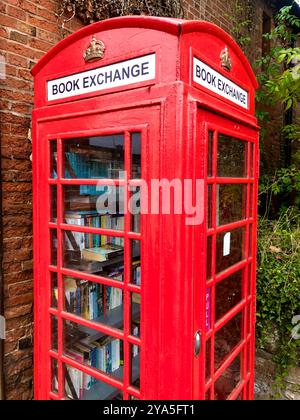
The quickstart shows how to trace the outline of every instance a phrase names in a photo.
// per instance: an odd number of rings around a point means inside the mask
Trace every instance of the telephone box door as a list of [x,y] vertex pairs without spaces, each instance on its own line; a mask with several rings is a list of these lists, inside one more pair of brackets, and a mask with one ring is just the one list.
[[[201,331],[202,349],[200,356],[195,363],[195,396],[209,400],[240,399],[244,400],[253,399],[254,377],[255,293],[257,206],[258,152],[258,136],[256,132],[245,126],[199,109],[198,114],[198,156],[206,156],[205,168],[206,192],[205,202],[206,212],[205,227],[198,226],[198,238],[202,235],[206,238],[205,251],[201,250],[202,242],[195,240],[195,254],[200,256],[196,261],[195,294],[194,298],[195,310],[195,330]],[[203,168],[196,162],[197,177],[201,177]]]
[[[78,115],[68,119],[44,118],[42,112],[36,111],[35,170],[35,207],[38,211],[35,216],[36,297],[35,376],[36,399],[68,399],[79,400],[132,399],[149,398],[147,388],[155,395],[157,342],[151,331],[156,328],[156,314],[147,313],[146,304],[151,311],[151,301],[156,299],[155,268],[147,261],[154,254],[155,232],[149,227],[155,223],[155,215],[147,224],[140,213],[141,203],[140,191],[142,182],[156,176],[159,141],[148,141],[159,138],[159,106],[151,106],[147,108],[105,113],[86,112],[83,116]],[[153,374],[145,376],[146,348],[152,349],[146,367]],[[143,320],[150,316],[152,321],[147,325]],[[147,280],[150,276],[151,267],[151,283],[147,288]]]

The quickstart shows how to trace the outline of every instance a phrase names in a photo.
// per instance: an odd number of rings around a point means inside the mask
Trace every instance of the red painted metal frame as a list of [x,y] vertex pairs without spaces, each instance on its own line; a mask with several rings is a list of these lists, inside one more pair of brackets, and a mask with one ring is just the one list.
[[[259,163],[258,128],[254,113],[254,101],[257,82],[249,64],[239,47],[223,30],[209,23],[146,17],[128,17],[113,19],[88,26],[72,35],[53,48],[33,69],[35,80],[35,108],[33,116],[34,234],[35,298],[35,399],[64,399],[64,364],[72,366],[122,391],[125,399],[133,397],[143,399],[204,399],[208,391],[213,400],[215,382],[237,356],[242,355],[242,381],[232,392],[228,399],[253,399],[254,380],[256,236]],[[124,232],[68,225],[63,222],[63,185],[96,185],[99,180],[62,179],[62,142],[75,137],[123,133],[126,139],[125,162],[130,175],[130,132],[142,132],[142,178],[150,185],[152,179],[198,179],[204,181],[206,192],[209,184],[213,189],[212,210],[216,216],[216,184],[245,184],[247,188],[246,219],[224,226],[216,226],[216,219],[211,229],[207,229],[207,193],[203,198],[205,219],[199,226],[186,226],[185,215],[143,214],[141,235],[130,231],[130,215],[126,215]],[[46,94],[46,81],[64,75],[68,75],[140,56],[152,52],[156,53],[157,69],[155,83],[136,85],[107,92],[98,92],[48,104]],[[124,283],[63,268],[62,233],[67,230],[121,237],[125,238],[125,278]],[[125,315],[123,331],[88,321],[64,311],[63,298],[63,275],[87,280],[123,289],[125,298]],[[125,368],[123,382],[73,360],[63,353],[63,320],[68,320],[92,328],[124,341]],[[254,145],[254,176],[240,179],[216,177],[218,132],[236,137]],[[221,74],[249,91],[249,111],[239,107],[192,83],[192,62],[194,54],[207,62]],[[246,230],[245,259],[216,276],[216,235],[241,227]],[[216,324],[214,317],[214,301],[216,284],[239,270],[243,270],[243,300]],[[218,370],[214,371],[214,335],[239,312],[243,312],[243,336],[239,345],[231,352]],[[130,243],[132,239],[141,240],[142,272],[142,287],[130,285]],[[82,54],[93,34],[102,39],[107,47],[104,60],[100,63],[85,64]],[[141,338],[132,337],[130,325],[130,295],[141,292]],[[141,382],[140,391],[130,385],[130,345],[138,345],[141,349]],[[214,177],[207,177],[208,130],[214,130]],[[58,147],[58,179],[50,178],[50,142],[56,140]],[[50,230],[56,230],[59,245],[57,267],[50,264]],[[206,288],[212,289],[212,329],[206,333]],[[57,188],[57,223],[50,222],[50,185]],[[206,280],[207,237],[213,238],[212,266],[213,278]],[[51,273],[58,273],[58,308],[51,308]],[[226,44],[234,65],[230,74],[220,64],[220,53]],[[57,394],[51,387],[51,360],[57,360],[59,377]],[[51,342],[51,316],[58,319],[58,348],[53,350]],[[194,338],[197,331],[201,331],[203,343],[200,357],[194,355]],[[206,382],[205,342],[211,345],[210,377]],[[139,180],[123,179],[117,185],[139,185]],[[114,180],[101,180],[102,185],[116,185]],[[252,226],[252,243],[248,244]]]

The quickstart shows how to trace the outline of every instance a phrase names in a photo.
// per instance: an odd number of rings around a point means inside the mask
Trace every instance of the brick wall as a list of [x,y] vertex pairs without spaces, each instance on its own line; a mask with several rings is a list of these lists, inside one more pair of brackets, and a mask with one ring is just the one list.
[[[6,77],[0,80],[0,131],[1,135],[4,227],[4,258],[3,262],[5,289],[5,314],[7,321],[7,338],[5,342],[5,369],[6,391],[8,399],[27,399],[32,397],[32,313],[33,291],[32,256],[32,223],[31,144],[28,134],[31,121],[31,112],[33,100],[33,83],[30,71],[33,65],[55,44],[63,38],[62,30],[55,14],[61,1],[43,0],[30,1],[26,0],[1,0],[0,5],[0,54],[5,61]],[[78,21],[74,20],[67,25],[66,33],[74,31],[82,25]]]
[[[5,314],[7,321],[7,338],[5,342],[5,374],[7,399],[32,399],[32,334],[33,330],[32,317],[33,291],[32,256],[32,239],[31,156],[31,145],[29,133],[33,98],[33,85],[30,69],[48,50],[62,38],[62,31],[55,15],[60,2],[55,0],[2,0],[0,4],[0,59],[5,61],[6,76],[0,80],[0,128],[2,155],[2,166],[4,225],[4,259],[3,264],[5,287]],[[227,16],[234,11],[234,0],[183,0],[186,19],[207,19],[222,27],[228,32],[232,32],[232,24]],[[251,61],[261,51],[262,39],[262,7],[265,7],[263,0],[254,0],[254,26],[251,44],[247,52]],[[74,18],[67,26],[66,32],[72,32],[82,25]]]

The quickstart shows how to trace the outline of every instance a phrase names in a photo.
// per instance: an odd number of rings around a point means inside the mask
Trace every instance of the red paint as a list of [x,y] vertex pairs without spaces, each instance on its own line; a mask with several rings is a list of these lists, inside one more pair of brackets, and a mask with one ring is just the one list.
[[[253,399],[254,380],[256,235],[259,164],[259,130],[254,112],[256,80],[249,64],[239,47],[223,30],[209,23],[144,17],[126,17],[96,23],[73,34],[54,47],[33,69],[35,80],[35,109],[33,113],[34,234],[35,298],[35,399],[63,399],[64,362],[123,391],[125,400],[133,396],[143,399],[204,399],[207,394],[213,400],[216,391],[215,386],[222,374],[237,356],[241,355],[241,380],[227,397],[231,399]],[[62,244],[62,231],[70,230],[70,226],[63,223],[63,185],[96,185],[97,180],[65,180],[61,169],[62,144],[67,138],[124,133],[126,169],[130,172],[130,132],[142,132],[142,176],[150,185],[151,179],[199,179],[205,181],[205,190],[211,185],[213,196],[211,203],[213,215],[217,210],[217,184],[246,184],[247,197],[244,220],[218,227],[215,216],[211,227],[207,228],[207,198],[202,196],[205,207],[205,221],[197,226],[185,226],[185,215],[143,215],[141,234],[130,232],[130,215],[125,217],[125,231],[117,234],[109,230],[84,227],[72,227],[72,231],[109,234],[125,238],[125,261],[130,255],[129,239],[141,240],[142,266],[142,287],[129,284],[129,265],[125,263],[125,284],[87,274],[80,274],[79,278],[122,288],[125,298],[125,309],[130,305],[130,292],[142,293],[141,338],[131,337],[130,332],[129,310],[125,310],[124,330],[120,331],[108,326],[97,325],[65,312],[63,305],[63,275],[79,275],[63,266],[62,249],[59,245],[57,267],[50,266],[50,229],[57,229],[58,244]],[[130,86],[47,103],[46,81],[148,54],[156,53],[157,70],[155,83]],[[62,332],[64,318],[124,340],[125,368],[123,382],[72,360],[64,354]],[[254,175],[250,177],[250,160],[245,178],[220,178],[217,173],[218,133],[235,137],[254,146]],[[192,66],[194,54],[225,77],[247,90],[249,95],[249,110],[245,110],[226,99],[194,84]],[[216,273],[216,236],[241,227],[245,229],[242,260],[220,274]],[[239,313],[242,313],[241,340],[216,371],[213,357],[206,361],[205,344],[210,345],[213,355],[217,332]],[[243,272],[243,296],[241,302],[219,320],[215,319],[216,284],[239,270]],[[129,344],[141,345],[141,387],[138,391],[130,385]],[[86,64],[83,59],[83,54],[93,35],[105,42],[106,52],[103,61]],[[50,179],[49,162],[50,158],[49,141],[57,138],[58,156],[58,179]],[[58,214],[57,223],[50,223],[50,185],[56,185],[58,191],[57,208]],[[51,307],[50,272],[58,273],[59,300],[57,309]],[[208,130],[214,131],[212,177],[207,176]],[[58,350],[51,349],[50,313],[58,318]],[[58,361],[58,394],[51,389],[50,356]],[[220,53],[227,45],[232,61],[232,71],[228,72],[220,66]],[[207,237],[212,237],[212,278],[206,279]],[[202,350],[198,359],[194,354],[194,338],[197,331],[202,333]],[[211,315],[207,314],[206,291],[209,287],[211,291]],[[111,181],[101,180],[102,185],[108,185]],[[250,213],[250,191],[253,195]],[[208,315],[210,321],[207,332],[206,323]],[[250,227],[253,233],[250,245]]]

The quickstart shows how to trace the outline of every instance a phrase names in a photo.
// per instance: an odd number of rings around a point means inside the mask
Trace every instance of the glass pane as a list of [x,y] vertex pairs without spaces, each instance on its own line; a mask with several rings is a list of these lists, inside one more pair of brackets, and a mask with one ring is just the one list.
[[141,134],[139,133],[133,133],[131,137],[132,147],[132,179],[139,179],[142,177],[141,174]]
[[55,179],[57,179],[57,144],[56,140],[52,140],[51,142],[50,140],[50,178]]
[[242,282],[243,278],[243,271],[238,272],[233,274],[227,278],[216,284],[216,318],[217,322],[220,319],[233,308],[242,301],[242,294],[243,286]]
[[227,357],[236,346],[241,342],[242,338],[242,313],[240,313],[230,321],[222,328],[216,333],[215,338],[215,371],[220,367]]
[[250,296],[252,293],[252,265],[251,263],[248,267],[248,295]]
[[254,174],[254,144],[252,143],[250,143],[250,159],[249,157],[250,161],[250,178],[253,178]]
[[88,320],[114,327],[114,328],[123,329],[123,291],[120,289],[70,277],[64,277],[65,299],[65,310],[70,313]]
[[78,186],[63,186],[64,198],[64,219],[66,223],[73,225],[86,226],[96,228],[124,231],[124,187],[91,186],[87,185],[82,185]]
[[219,226],[231,223],[242,220],[246,219],[246,201],[247,187],[243,185],[230,184],[226,185],[217,185],[217,226]]
[[65,355],[76,361],[94,368],[105,373],[110,374],[121,380],[123,379],[123,342],[105,334],[84,326],[65,320],[64,323],[64,351]]
[[207,280],[211,279],[212,277],[212,250],[213,240],[212,236],[209,236],[207,239]]
[[208,382],[209,381],[212,375],[211,374],[211,340],[208,340],[206,343],[206,355],[205,364],[206,382]]
[[213,192],[212,194],[213,189],[212,185],[208,185],[207,196],[207,228],[209,229],[213,227],[212,224],[213,217],[212,214],[212,204]]
[[57,236],[57,230],[51,229],[50,232],[51,250],[51,265],[56,266],[57,264],[57,243],[58,245]]
[[131,215],[131,229],[133,232],[140,233],[141,231],[141,189],[140,187],[136,187],[130,186],[130,200],[128,208],[129,208]]
[[132,266],[131,275],[131,283],[136,285],[141,286],[141,258],[140,241],[134,240],[132,240],[131,243]]
[[58,363],[56,359],[52,358],[51,361],[51,375],[52,379],[51,384],[51,391],[57,393],[58,391]]
[[52,344],[52,350],[58,350],[58,324],[57,317],[51,316],[51,328],[52,334],[51,338]]
[[215,384],[215,400],[226,400],[235,389],[242,380],[241,375],[241,356],[239,355],[218,379]]
[[254,199],[253,194],[254,190],[253,188],[253,184],[251,184],[250,187],[250,194],[248,203],[249,201],[249,216],[252,218],[254,214]]
[[213,141],[214,133],[213,131],[209,131],[208,136],[208,173],[208,177],[212,177],[213,175]]
[[124,269],[124,238],[110,237],[103,235],[88,234],[79,232],[65,231],[63,234],[63,245],[64,267],[67,268],[117,280],[123,281]]
[[218,273],[243,260],[244,256],[244,246],[245,232],[245,228],[240,228],[229,232],[222,233],[217,236],[216,268]]
[[70,366],[64,365],[65,373],[65,394],[68,399],[77,400],[94,400],[98,401],[103,400],[122,400],[123,396],[121,391],[114,387],[98,380],[93,377],[86,374]]
[[218,160],[217,177],[226,177],[247,178],[247,149],[248,145],[247,142],[228,136],[220,134],[218,138]]
[[134,387],[139,389],[140,387],[140,347],[135,345],[130,345],[131,359],[131,383]]
[[58,304],[58,286],[57,273],[53,273],[52,271],[51,276],[51,307],[53,308],[57,308]]
[[249,247],[248,258],[251,258],[253,255],[253,225],[249,225]]
[[54,223],[57,223],[57,186],[52,185],[51,187],[50,185],[50,210],[51,212],[50,217],[50,221]]
[[120,134],[116,135],[72,139],[64,141],[64,177],[67,178],[94,179],[115,179],[124,178],[124,135]]
[[132,293],[131,296],[131,334],[136,337],[140,337],[140,313],[141,299],[141,295],[137,293]]

